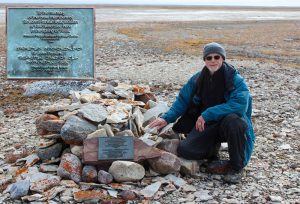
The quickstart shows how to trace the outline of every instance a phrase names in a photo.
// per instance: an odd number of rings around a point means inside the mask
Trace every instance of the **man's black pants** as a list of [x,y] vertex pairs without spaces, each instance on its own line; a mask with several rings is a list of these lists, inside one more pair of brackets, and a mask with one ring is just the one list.
[[187,159],[194,160],[207,159],[211,154],[211,153],[215,148],[218,145],[222,142],[228,142],[228,148],[231,168],[238,170],[242,169],[244,166],[244,158],[245,144],[247,139],[245,135],[245,132],[247,128],[247,123],[236,114],[229,114],[218,122],[210,123],[206,123],[204,131],[200,132],[194,127],[185,140],[181,141],[178,147],[177,151],[179,156]]

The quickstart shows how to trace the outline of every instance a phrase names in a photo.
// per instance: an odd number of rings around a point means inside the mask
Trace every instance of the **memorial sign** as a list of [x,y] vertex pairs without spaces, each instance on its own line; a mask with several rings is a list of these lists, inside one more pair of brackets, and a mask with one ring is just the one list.
[[13,79],[33,78],[42,79],[94,79],[94,8],[61,8],[51,7],[52,8],[39,7],[31,8],[9,7],[6,12],[7,24],[7,77]]
[[99,145],[98,156],[98,160],[133,160],[134,158],[134,146],[133,137],[127,136],[122,136],[118,137],[99,137]]

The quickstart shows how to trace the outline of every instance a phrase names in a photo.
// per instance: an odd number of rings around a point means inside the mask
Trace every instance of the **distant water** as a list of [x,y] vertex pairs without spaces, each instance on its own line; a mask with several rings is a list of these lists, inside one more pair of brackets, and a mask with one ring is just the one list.
[[96,16],[97,22],[132,21],[192,21],[221,20],[230,21],[234,20],[238,21],[247,20],[300,20],[300,11],[278,11],[246,10],[235,10],[231,11],[227,10],[212,10],[178,9],[130,9],[105,8],[101,9],[97,9]]
[[[255,21],[264,20],[300,20],[300,11],[294,10],[286,10],[282,11],[278,10],[273,10],[269,11],[263,10],[244,10],[246,9],[238,10],[222,10],[206,9],[208,10],[200,9],[199,10],[193,9],[158,9],[140,8],[136,9],[126,8],[100,8],[96,10],[96,22],[119,22],[142,21],[202,21],[213,20],[218,21],[222,20],[227,21],[242,21],[257,20]],[[0,9],[0,22],[5,22],[5,9]]]

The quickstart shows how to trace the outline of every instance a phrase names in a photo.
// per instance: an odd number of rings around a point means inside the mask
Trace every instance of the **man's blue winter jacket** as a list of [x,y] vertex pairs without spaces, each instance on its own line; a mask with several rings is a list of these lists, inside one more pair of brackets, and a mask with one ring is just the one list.
[[[201,114],[205,122],[218,121],[228,114],[233,113],[237,114],[241,117],[247,122],[248,126],[246,132],[247,140],[245,150],[245,157],[244,165],[248,164],[254,146],[255,136],[253,129],[251,118],[252,110],[252,98],[244,79],[242,77],[234,67],[226,62],[224,62],[225,86],[226,91],[224,97],[226,101],[225,103],[211,107],[207,109]],[[188,81],[182,88],[179,93],[175,101],[168,112],[161,117],[169,123],[173,122],[185,113],[191,100],[196,104],[200,104],[201,100],[200,96],[194,95],[197,85],[196,83],[201,71],[191,77]]]

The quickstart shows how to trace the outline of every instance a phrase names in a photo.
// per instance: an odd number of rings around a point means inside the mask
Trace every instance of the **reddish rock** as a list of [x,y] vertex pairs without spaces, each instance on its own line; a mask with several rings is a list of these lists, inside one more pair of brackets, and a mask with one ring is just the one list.
[[81,181],[82,169],[82,165],[80,159],[76,156],[72,154],[68,153],[67,153],[63,155],[61,159],[61,162],[57,171],[57,175],[63,178],[70,179],[78,183]]
[[13,163],[17,161],[19,159],[26,157],[31,154],[36,150],[32,149],[22,149],[20,150],[6,153],[4,157],[5,157],[4,160],[8,163]]
[[148,161],[152,169],[156,172],[162,174],[168,174],[177,172],[180,170],[181,164],[180,159],[175,155],[168,152],[162,151],[162,155],[160,157],[152,159],[148,159]]
[[45,135],[50,134],[59,133],[65,121],[54,115],[50,114],[44,114],[37,118],[36,123],[36,128],[39,135]]

